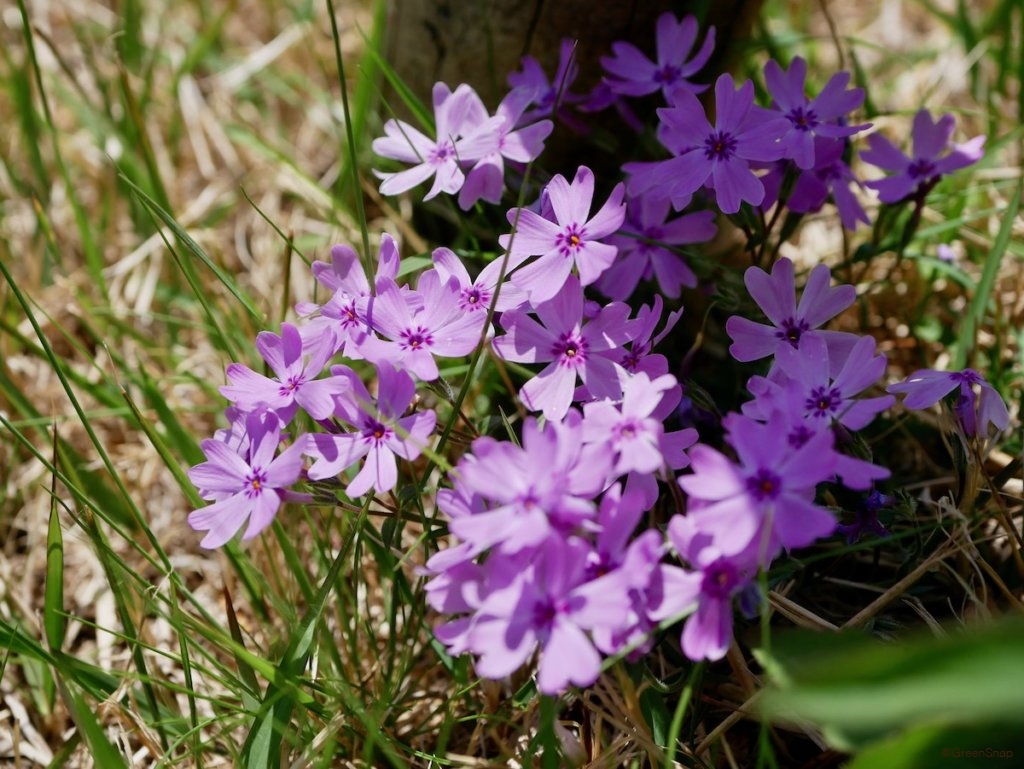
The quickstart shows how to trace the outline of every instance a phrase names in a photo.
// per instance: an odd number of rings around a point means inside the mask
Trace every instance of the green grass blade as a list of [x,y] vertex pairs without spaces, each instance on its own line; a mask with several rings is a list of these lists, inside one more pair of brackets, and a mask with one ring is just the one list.
[[961,330],[955,358],[957,370],[964,368],[968,363],[969,355],[975,348],[977,330],[983,320],[988,306],[991,300],[997,274],[1013,233],[1013,227],[1020,209],[1022,189],[1020,182],[1003,216],[1001,226],[991,249],[986,258],[982,274],[977,286]]
[[[212,260],[202,247],[197,243],[171,215],[128,177],[121,173],[120,178],[129,186],[145,207],[161,221],[185,247],[188,251],[207,267],[225,287],[253,319],[259,323],[263,323],[263,316],[237,286],[228,274]],[[189,264],[183,261],[179,262],[184,265]]]
[[[47,536],[46,579],[44,591],[43,618],[44,631],[48,646],[51,650],[56,651],[62,647],[66,624],[64,604],[64,552],[62,531],[58,511],[58,498],[56,492],[57,477],[53,474],[51,482],[51,503]],[[56,439],[56,430],[54,430],[54,456],[57,452]]]

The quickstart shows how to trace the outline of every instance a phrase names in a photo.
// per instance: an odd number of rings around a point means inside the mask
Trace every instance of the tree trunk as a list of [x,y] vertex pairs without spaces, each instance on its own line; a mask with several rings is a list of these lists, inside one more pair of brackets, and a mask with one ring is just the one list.
[[[426,0],[392,0],[387,27],[387,49],[391,66],[419,98],[429,105],[431,87],[439,80],[453,87],[464,82],[474,87],[489,106],[493,107],[507,91],[506,76],[519,67],[522,56],[533,55],[551,76],[556,68],[562,38],[578,39],[577,58],[581,73],[574,91],[586,91],[601,78],[600,57],[609,54],[612,41],[628,40],[653,57],[655,21],[662,12],[671,11],[679,18],[708,3],[659,0],[627,0],[601,3],[594,0]],[[763,0],[713,0],[703,27],[714,25],[717,30],[716,53],[708,66],[709,82],[727,66],[729,54],[736,42],[746,38]]]

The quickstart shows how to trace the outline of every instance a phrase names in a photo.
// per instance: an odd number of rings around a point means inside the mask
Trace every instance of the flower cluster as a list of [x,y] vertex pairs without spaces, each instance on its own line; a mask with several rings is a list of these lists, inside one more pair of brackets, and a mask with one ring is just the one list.
[[[833,203],[846,229],[871,221],[862,201],[869,189],[885,204],[923,198],[942,176],[980,159],[983,139],[952,145],[953,117],[915,116],[911,157],[875,133],[860,158],[893,174],[864,184],[854,175],[852,141],[870,126],[851,119],[865,98],[846,72],[833,75],[816,95],[808,94],[806,61],[767,64],[763,76],[771,100],[757,105],[754,84],[723,75],[713,83],[713,121],[695,95],[706,88],[695,81],[714,49],[714,29],[701,39],[696,21],[665,14],[658,20],[654,58],[623,42],[602,60],[607,76],[591,95],[574,93],[573,44],[563,44],[559,68],[552,79],[529,57],[509,79],[511,90],[492,116],[470,86],[435,85],[433,138],[401,120],[388,120],[373,150],[410,168],[378,173],[381,194],[396,195],[430,180],[425,200],[448,193],[465,209],[502,201],[507,167],[534,161],[556,121],[581,128],[580,114],[613,105],[633,124],[627,100],[659,94],[657,138],[669,157],[624,162],[622,179],[600,179],[585,165],[524,191],[531,203],[502,208],[509,226],[487,247],[498,247],[474,277],[465,254],[440,246],[417,278],[406,282],[395,240],[383,235],[374,276],[367,275],[354,249],[340,244],[311,269],[328,298],[296,306],[297,319],[255,339],[265,374],[238,362],[226,369],[227,428],[201,444],[207,459],[188,474],[209,504],[188,516],[206,547],[219,547],[244,528],[243,540],[267,528],[286,501],[311,502],[303,481],[355,499],[387,494],[398,486],[403,464],[443,454],[452,466],[433,497],[451,538],[425,562],[428,602],[443,617],[435,636],[452,654],[473,654],[479,676],[501,679],[536,658],[538,689],[548,695],[596,681],[606,655],[641,655],[654,641],[658,624],[685,617],[681,647],[691,659],[721,659],[733,641],[733,605],[754,614],[762,604],[759,579],[778,557],[836,534],[884,533],[876,513],[891,499],[878,488],[890,471],[872,462],[857,435],[905,394],[904,407],[925,409],[955,391],[954,413],[965,437],[983,437],[1010,422],[1006,405],[977,372],[921,371],[883,391],[886,360],[873,337],[825,328],[857,300],[854,286],[833,284],[828,266],[817,263],[799,282],[796,264],[774,256],[743,273],[751,311],[725,321],[734,360],[763,366],[746,381],[749,399],[698,436],[678,356],[661,345],[678,330],[683,290],[699,287],[701,268],[686,250],[715,237],[722,214],[764,243],[781,211],[798,218]],[[519,380],[516,394],[524,412],[517,437],[478,436],[460,456],[434,434],[439,423],[465,416],[443,402],[447,366],[483,351]],[[842,529],[825,487],[857,500],[858,523]]]

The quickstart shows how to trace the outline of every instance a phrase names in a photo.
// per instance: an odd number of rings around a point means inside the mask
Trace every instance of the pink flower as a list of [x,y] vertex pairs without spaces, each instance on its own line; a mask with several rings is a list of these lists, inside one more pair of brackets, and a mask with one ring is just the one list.
[[590,217],[594,188],[594,176],[590,169],[580,166],[571,185],[562,175],[556,175],[544,190],[554,217],[552,221],[528,209],[511,209],[507,219],[516,226],[514,234],[501,236],[499,242],[503,248],[510,249],[510,263],[517,266],[530,256],[540,256],[537,260],[514,273],[511,279],[513,285],[528,293],[533,304],[551,299],[562,287],[575,265],[583,286],[592,284],[612,263],[618,251],[617,247],[599,241],[620,229],[625,217],[624,189],[621,183],[614,188],[608,200],[594,216]]
[[539,323],[521,310],[503,314],[501,322],[507,333],[492,343],[499,356],[509,361],[548,364],[538,375],[527,382],[520,391],[520,397],[529,409],[544,411],[545,418],[557,420],[563,417],[571,404],[577,377],[584,383],[593,397],[617,400],[622,396],[619,366],[600,353],[619,347],[630,339],[635,324],[628,320],[630,308],[622,303],[612,303],[601,309],[589,323],[583,323],[583,290],[578,279],[571,275],[560,291],[549,300],[536,306]]

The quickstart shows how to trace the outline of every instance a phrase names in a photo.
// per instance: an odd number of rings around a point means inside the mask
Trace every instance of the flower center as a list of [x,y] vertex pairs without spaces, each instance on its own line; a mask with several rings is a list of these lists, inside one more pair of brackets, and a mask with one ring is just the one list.
[[278,390],[280,396],[285,397],[292,396],[297,389],[304,383],[304,375],[292,375],[287,381],[282,383]]
[[555,239],[555,244],[563,256],[574,256],[583,246],[585,242],[584,240],[585,230],[574,222],[566,227],[564,231],[558,234]]
[[730,133],[722,131],[714,131],[709,135],[705,141],[704,148],[706,158],[710,160],[719,161],[725,161],[731,159],[737,147],[737,141]]
[[704,594],[714,599],[723,600],[730,598],[735,589],[740,584],[740,576],[736,568],[728,561],[720,559],[711,564],[704,570],[702,579],[701,590]]
[[553,355],[560,365],[569,366],[579,365],[585,361],[588,347],[586,340],[576,332],[566,332],[561,335],[551,350]]
[[246,486],[245,491],[247,497],[252,498],[259,496],[262,492],[262,488],[266,481],[266,474],[261,468],[253,468],[252,472],[245,479]]
[[788,342],[792,347],[797,348],[799,344],[802,334],[811,329],[806,321],[787,318],[782,323],[780,328],[775,334],[776,338]]
[[813,110],[808,109],[806,110],[802,107],[796,107],[788,113],[787,117],[790,121],[794,128],[803,131],[809,131],[816,127],[819,122],[817,117]]
[[369,418],[364,422],[363,435],[364,439],[375,443],[379,443],[390,437],[392,432],[388,427],[376,419]]
[[791,430],[787,437],[787,441],[792,448],[798,449],[805,445],[814,435],[814,431],[805,425],[798,425]]
[[935,165],[928,159],[921,158],[914,161],[908,168],[908,173],[911,178],[920,179],[926,179],[936,175]]
[[455,149],[451,142],[447,141],[438,144],[432,151],[428,159],[429,163],[433,165],[439,165],[444,163],[455,156]]
[[667,64],[654,72],[653,78],[655,82],[664,85],[670,85],[677,81],[681,75],[681,71],[679,67],[671,64]]
[[840,393],[837,389],[824,386],[820,386],[812,390],[809,396],[805,401],[805,407],[812,416],[821,417],[825,417],[836,412],[843,401]]
[[960,372],[954,372],[949,375],[952,380],[962,385],[971,385],[980,384],[983,380],[981,376],[977,371],[968,368]]
[[757,500],[762,501],[776,498],[781,488],[781,480],[778,475],[764,468],[759,468],[757,472],[748,478],[746,484],[748,492],[752,494]]
[[416,350],[422,347],[428,347],[432,345],[433,340],[428,329],[419,326],[414,329],[406,329],[401,332],[402,348],[407,349]]

